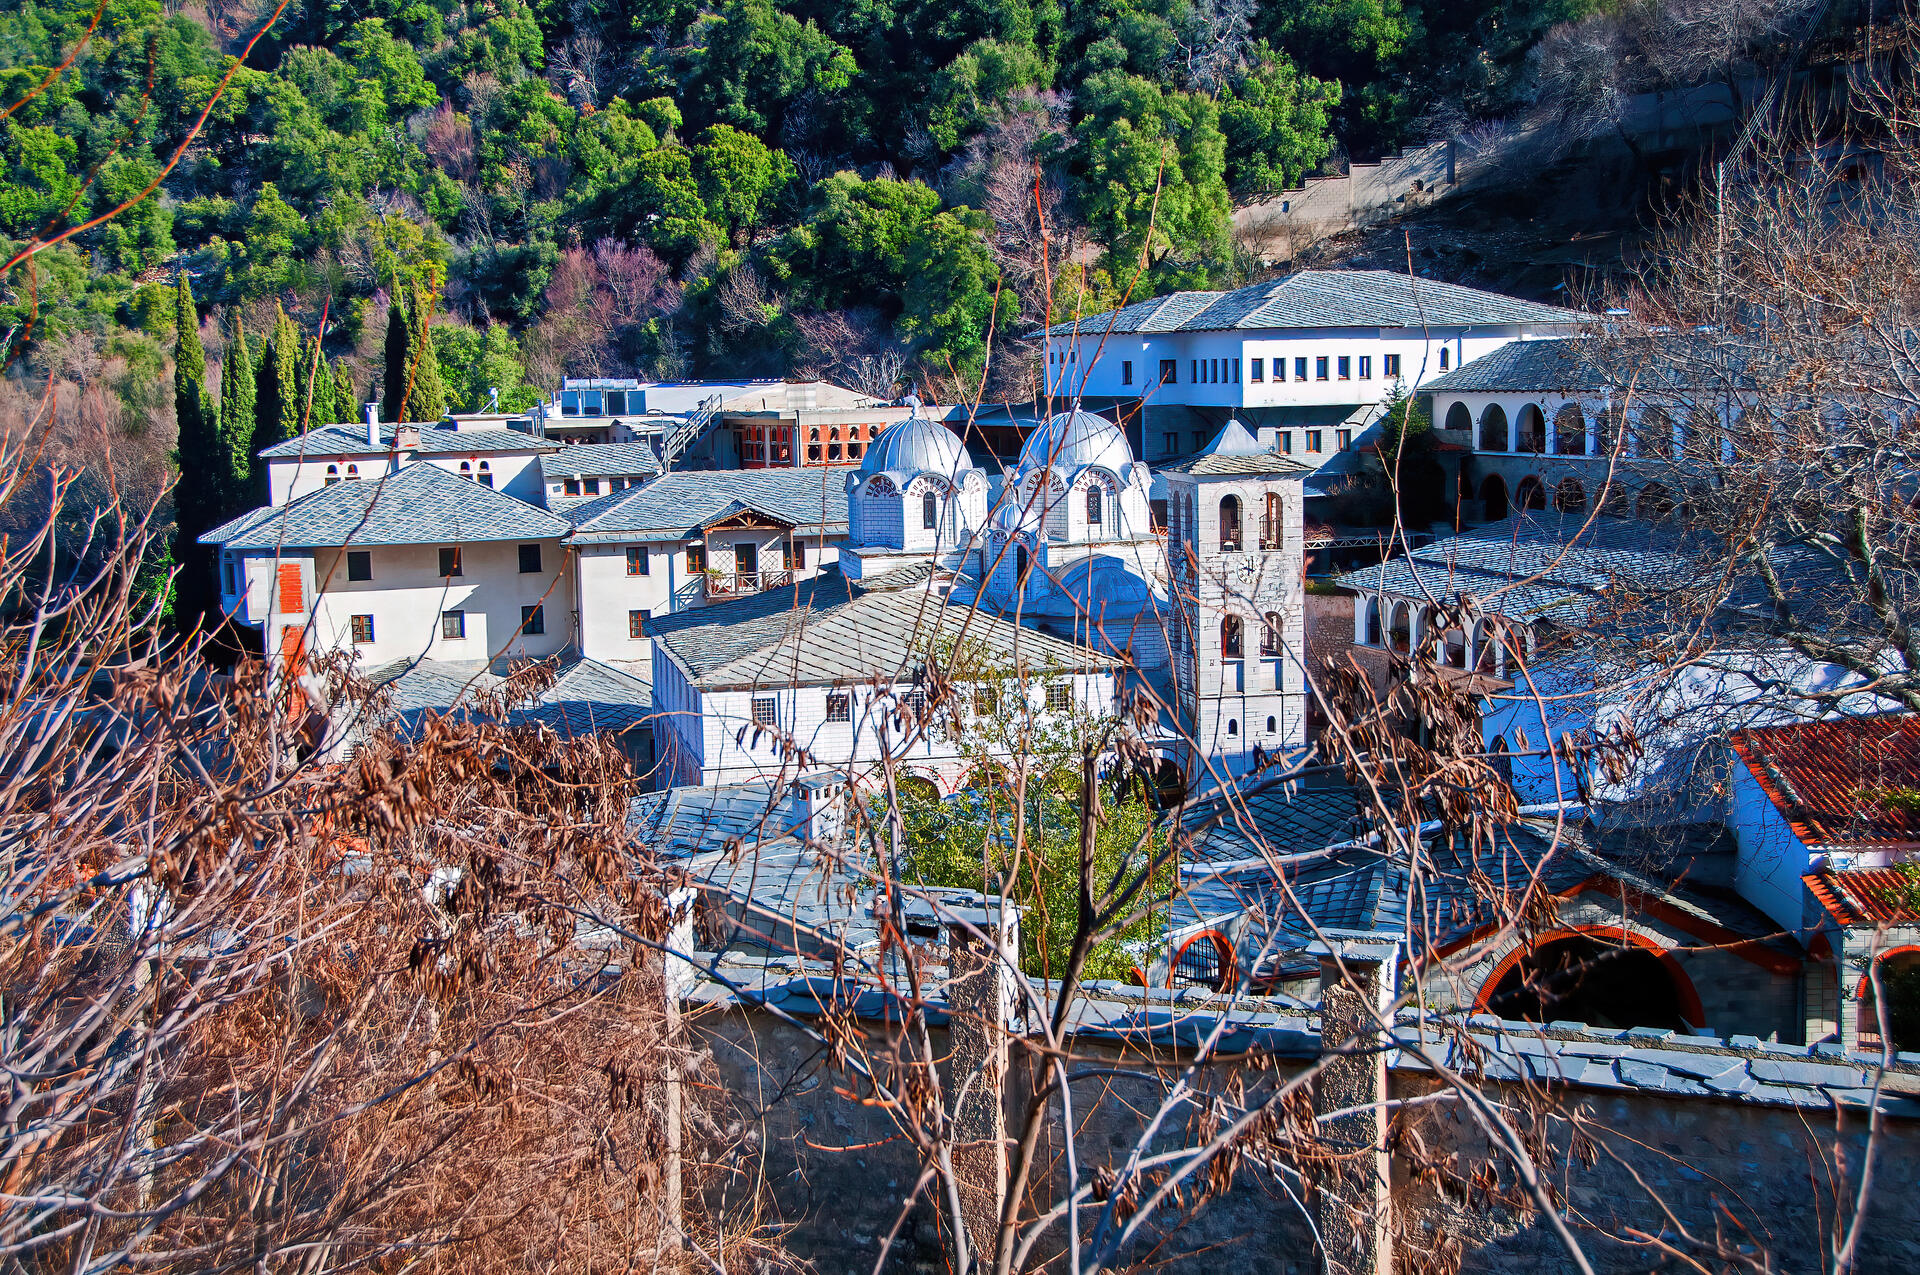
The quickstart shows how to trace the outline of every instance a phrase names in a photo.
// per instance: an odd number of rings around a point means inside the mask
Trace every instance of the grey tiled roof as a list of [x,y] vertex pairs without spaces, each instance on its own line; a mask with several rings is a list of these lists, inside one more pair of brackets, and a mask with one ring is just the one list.
[[753,781],[735,784],[675,787],[636,799],[627,823],[633,836],[661,853],[677,857],[729,849],[731,843],[748,846],[798,834],[805,826],[805,810],[791,785],[769,781]]
[[442,544],[559,538],[571,529],[564,519],[507,494],[457,476],[433,464],[414,463],[395,474],[332,484],[284,505],[252,511],[200,536],[200,542],[240,549],[299,549],[356,545]]
[[947,603],[915,584],[929,580],[932,568],[924,565],[900,570],[866,587],[848,580],[835,566],[810,580],[743,599],[665,616],[654,623],[653,638],[702,688],[855,683],[871,678],[912,679],[924,668],[927,651],[943,641],[964,641],[991,667],[1106,669],[1115,661],[1089,649],[991,615]]
[[638,488],[612,494],[570,509],[575,542],[612,541],[640,539],[683,540],[734,502],[792,525],[830,536],[847,533],[847,508],[844,471],[815,468],[684,472],[663,475]]
[[1622,586],[1645,593],[1702,582],[1704,569],[1675,529],[1638,520],[1530,510],[1435,541],[1406,556],[1340,576],[1336,583],[1364,594],[1381,592],[1404,597],[1446,599],[1462,594],[1489,601],[1482,610],[1516,619],[1545,617],[1578,622],[1601,595]]
[[1265,451],[1254,455],[1197,454],[1158,467],[1163,471],[1189,474],[1199,477],[1273,475],[1300,475],[1310,472],[1313,468],[1276,451]]
[[615,443],[573,444],[541,457],[543,477],[549,482],[571,477],[603,477],[658,473],[659,465],[651,445],[644,442],[628,441]]
[[1666,405],[1670,396],[1686,396],[1689,386],[1716,392],[1752,384],[1746,369],[1747,352],[1732,346],[1670,332],[1621,338],[1607,343],[1586,336],[1510,342],[1420,386],[1422,392],[1565,394],[1593,394],[1613,387]]
[[[269,458],[384,455],[393,449],[396,425],[389,423],[380,425],[380,442],[369,445],[365,425],[326,424],[261,450],[259,456]],[[561,445],[517,430],[491,429],[460,431],[424,422],[418,426],[421,438],[418,450],[422,454],[552,451]]]
[[[530,703],[519,706],[508,715],[510,723],[539,722],[566,737],[608,731],[620,733],[649,724],[652,700],[650,680],[631,671],[569,652],[557,661],[554,684]],[[444,713],[463,705],[471,706],[476,695],[498,689],[504,680],[486,660],[453,661],[424,659],[394,661],[367,671],[366,678],[373,686],[388,686],[393,710],[409,727],[427,712]]]
[[1193,839],[1183,861],[1191,863],[1223,863],[1314,851],[1361,836],[1366,830],[1359,822],[1359,803],[1355,790],[1344,785],[1310,786],[1267,786],[1244,782],[1236,788],[1196,804],[1181,821]]
[[1577,394],[1596,392],[1607,388],[1608,380],[1589,357],[1592,342],[1584,338],[1566,338],[1509,342],[1421,386],[1421,393],[1474,392],[1496,393],[1509,392]]
[[1461,286],[1389,271],[1310,270],[1227,292],[1182,293],[1131,305],[1111,314],[1092,315],[1048,330],[1052,336],[1097,335],[1109,329],[1117,333],[1161,333],[1181,331],[1303,329],[1330,327],[1448,327],[1526,323],[1579,323],[1587,317],[1579,312]]

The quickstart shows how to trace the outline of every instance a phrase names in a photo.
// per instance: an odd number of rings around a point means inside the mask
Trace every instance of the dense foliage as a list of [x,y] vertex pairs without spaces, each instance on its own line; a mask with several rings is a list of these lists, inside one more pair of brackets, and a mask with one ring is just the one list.
[[[295,423],[279,379],[290,370],[330,418],[371,397],[398,406],[377,354],[395,301],[438,353],[413,397],[455,409],[521,404],[563,372],[824,372],[891,348],[950,386],[980,371],[992,332],[1022,327],[1044,310],[1005,207],[1044,176],[1053,236],[1086,245],[1099,264],[1064,294],[1102,300],[1234,275],[1227,223],[1231,197],[1296,183],[1345,147],[1367,153],[1404,139],[1432,109],[1499,110],[1535,37],[1594,0],[1109,0],[1070,6],[1051,0],[865,0],[861,3],[495,0],[475,7],[444,0],[291,0],[214,103],[203,128],[149,199],[8,274],[0,318],[16,352],[33,338],[127,328],[171,349],[176,275],[189,274],[219,362],[221,314],[244,309],[275,437]],[[15,245],[111,208],[158,179],[241,49],[273,16],[267,3],[174,11],[155,0],[107,0],[90,37],[95,0],[28,0],[0,15],[0,97],[16,108],[0,124],[0,241]],[[275,302],[304,343],[328,313],[319,381],[306,349],[287,349]],[[32,91],[77,49],[72,66]]]

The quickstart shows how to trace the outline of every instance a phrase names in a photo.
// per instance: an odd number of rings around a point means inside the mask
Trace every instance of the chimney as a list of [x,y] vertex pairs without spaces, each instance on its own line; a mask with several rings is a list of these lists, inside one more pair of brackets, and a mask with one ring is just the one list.
[[826,842],[838,840],[844,830],[846,777],[840,771],[817,771],[799,776],[793,784],[800,801],[800,818],[797,829],[807,840]]
[[1001,895],[972,896],[985,906],[963,906],[964,894],[940,909],[947,933],[949,977],[946,993],[949,1013],[950,1066],[946,1088],[953,1142],[950,1154],[957,1185],[961,1215],[953,1229],[966,1235],[972,1270],[990,1270],[997,1249],[1001,1217],[1008,1184],[1007,1135],[1005,1108],[1009,1037],[1013,1028],[1013,969],[1019,953],[1019,911]]
[[421,442],[421,431],[417,424],[410,425],[396,425],[396,434],[395,443],[396,449],[403,451],[417,450]]
[[378,407],[377,403],[371,402],[365,404],[365,417],[367,432],[367,445],[372,446],[378,446],[380,441],[377,415]]
[[1335,1147],[1370,1147],[1371,1153],[1331,1157],[1318,1172],[1314,1219],[1332,1275],[1383,1275],[1392,1269],[1389,1158],[1385,1151],[1387,1086],[1386,1049],[1391,1042],[1382,1038],[1381,1023],[1393,998],[1392,984],[1397,965],[1399,936],[1391,932],[1323,930],[1324,940],[1310,944],[1307,953],[1320,959],[1322,1069],[1314,1085],[1313,1106],[1317,1116],[1346,1113],[1321,1122],[1322,1135]]

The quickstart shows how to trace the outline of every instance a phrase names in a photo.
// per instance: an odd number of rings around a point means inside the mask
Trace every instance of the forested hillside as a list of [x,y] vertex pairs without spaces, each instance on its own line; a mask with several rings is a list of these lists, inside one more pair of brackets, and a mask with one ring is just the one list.
[[[148,1],[29,0],[0,15],[0,99],[14,108],[0,127],[0,233],[12,246],[107,211],[161,178],[152,198],[8,272],[0,326],[15,351],[81,332],[110,342],[109,361],[153,372],[172,343],[174,275],[189,272],[201,316],[240,308],[257,331],[279,301],[301,333],[313,334],[327,308],[326,351],[354,383],[342,403],[375,394],[387,298],[424,284],[450,407],[474,407],[490,385],[516,406],[561,372],[768,373],[889,368],[902,353],[950,383],[979,373],[997,300],[1003,327],[1043,306],[1042,214],[1055,260],[1077,245],[1095,301],[1236,276],[1227,220],[1232,196],[1290,184],[1339,156],[1393,146],[1437,108],[1477,114],[1501,109],[1537,36],[1593,0],[1266,0],[860,0],[854,3],[643,0],[393,0],[165,5]],[[165,169],[248,40],[264,30],[174,167]],[[1134,279],[1152,221],[1151,271]],[[226,339],[210,324],[208,350],[217,362]],[[1071,307],[1078,274],[1053,299]]]

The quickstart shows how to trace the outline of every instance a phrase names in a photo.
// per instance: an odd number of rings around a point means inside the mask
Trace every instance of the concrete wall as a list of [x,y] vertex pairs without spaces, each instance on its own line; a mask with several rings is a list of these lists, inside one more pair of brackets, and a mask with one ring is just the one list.
[[1742,761],[1736,760],[1731,768],[1730,825],[1737,848],[1735,883],[1739,893],[1788,931],[1799,931],[1808,921],[1806,910],[1810,901],[1800,876],[1810,869],[1810,853]]

